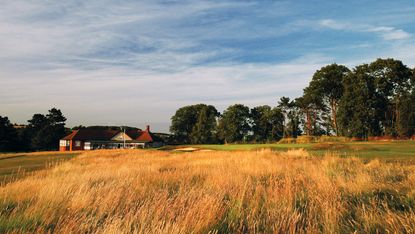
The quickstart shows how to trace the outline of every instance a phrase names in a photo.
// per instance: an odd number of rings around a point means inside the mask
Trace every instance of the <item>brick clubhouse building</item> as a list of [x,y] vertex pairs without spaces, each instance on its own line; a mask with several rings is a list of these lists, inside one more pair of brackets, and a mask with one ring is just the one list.
[[75,130],[70,134],[60,140],[60,151],[88,150],[101,149],[131,148],[140,148],[159,147],[165,144],[161,138],[150,132],[150,128],[148,125],[144,131],[139,129],[123,131],[119,130],[93,129],[84,128],[84,129]]

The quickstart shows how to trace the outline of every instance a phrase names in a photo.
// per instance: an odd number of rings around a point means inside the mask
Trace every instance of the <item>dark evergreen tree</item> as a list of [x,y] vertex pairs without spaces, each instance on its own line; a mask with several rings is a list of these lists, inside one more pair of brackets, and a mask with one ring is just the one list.
[[29,124],[24,133],[26,139],[30,139],[30,146],[31,150],[57,150],[59,146],[59,140],[66,135],[65,123],[66,119],[60,110],[55,108],[51,108],[46,116],[41,114],[35,114],[28,122]]
[[284,116],[280,108],[275,107],[273,108],[272,108],[269,114],[269,122],[272,127],[271,130],[270,134],[268,134],[268,141],[277,141],[281,139],[283,137],[284,133],[283,134],[284,128],[284,124],[283,126],[284,120]]
[[7,151],[14,151],[18,149],[19,145],[19,140],[18,135],[16,130],[10,122],[8,118],[9,117],[4,116],[4,117],[0,116],[0,151],[4,152]]
[[270,106],[265,105],[263,106],[254,107],[251,111],[252,124],[253,140],[259,142],[267,141],[270,130],[271,127],[269,123],[269,119],[268,115],[271,110]]

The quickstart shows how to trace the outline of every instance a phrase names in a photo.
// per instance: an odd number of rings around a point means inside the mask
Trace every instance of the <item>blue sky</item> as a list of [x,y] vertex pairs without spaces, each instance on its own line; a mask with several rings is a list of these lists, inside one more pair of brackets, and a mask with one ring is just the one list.
[[415,67],[415,4],[414,0],[402,1],[365,0],[341,1],[304,0],[300,1],[233,1],[229,0],[215,1],[176,0],[162,1],[153,0],[131,1],[106,0],[96,1],[67,0],[63,1],[25,0],[3,1],[0,10],[0,115],[8,115],[12,122],[25,123],[33,113],[43,113],[52,107],[60,108],[68,118],[67,126],[102,124],[120,125],[125,124],[142,127],[150,123],[156,131],[167,131],[170,118],[178,107],[201,102],[214,105],[221,111],[231,104],[242,103],[251,106],[267,104],[275,105],[280,96],[300,96],[316,69],[334,62],[352,67],[360,63],[370,62],[379,57],[392,57],[401,60],[410,67]]

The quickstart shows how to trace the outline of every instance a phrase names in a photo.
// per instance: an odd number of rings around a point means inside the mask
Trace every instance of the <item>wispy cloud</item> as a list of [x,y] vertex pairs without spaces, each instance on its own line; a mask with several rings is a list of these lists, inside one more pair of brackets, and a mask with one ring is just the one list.
[[[178,37],[173,31],[174,26],[169,23],[182,20],[197,12],[224,7],[224,4],[194,4],[182,6],[173,4],[167,7],[174,13],[164,10],[162,4],[146,3],[128,3],[118,7],[115,2],[109,2],[111,7],[103,7],[103,3],[90,1],[80,4],[58,3],[52,6],[45,2],[34,3],[25,5],[20,2],[10,2],[0,9],[0,33],[3,37],[0,43],[1,58],[11,60],[15,60],[20,63],[26,61],[31,65],[39,66],[39,62],[46,63],[59,61],[66,64],[72,64],[79,66],[93,67],[100,64],[106,66],[110,63],[119,64],[140,64],[154,69],[164,64],[166,68],[171,66],[171,61],[181,61],[184,65],[191,61],[198,61],[215,52],[213,50],[208,53],[191,51],[185,51],[199,45],[188,37]],[[16,14],[14,9],[19,9],[22,14]]]
[[360,32],[368,32],[377,34],[381,36],[385,40],[402,40],[411,38],[412,35],[402,29],[398,29],[393,27],[385,26],[376,26],[364,24],[343,23],[332,19],[325,19],[319,21],[319,25],[323,27],[329,28],[335,30],[342,30]]
[[[414,48],[413,31],[409,30],[414,18],[411,10],[405,9],[404,20],[406,27],[400,25],[399,17],[393,17],[390,24],[374,24],[378,16],[364,17],[347,22],[327,13],[339,8],[330,4],[320,4],[319,10],[310,6],[308,1],[281,1],[193,0],[175,1],[153,0],[131,1],[102,0],[81,1],[16,0],[3,2],[0,8],[0,110],[14,121],[23,123],[33,113],[43,111],[52,106],[60,107],[69,118],[69,124],[136,124],[148,121],[167,122],[177,107],[198,102],[212,103],[221,109],[236,102],[252,105],[266,104],[275,105],[278,97],[284,95],[293,97],[300,94],[316,69],[331,62],[352,64],[378,56],[396,56],[403,59],[410,65],[415,65],[415,60],[407,48]],[[390,11],[397,15],[403,15],[400,10],[382,8],[384,16]],[[353,35],[349,37],[336,37],[339,31]],[[378,35],[368,39],[360,35]],[[349,14],[354,12],[345,10],[343,14]]]
[[411,34],[401,29],[396,29],[392,27],[375,27],[367,29],[368,32],[373,32],[380,33],[385,40],[398,40],[409,39],[411,36]]
[[[71,124],[93,124],[94,122],[107,121],[118,124],[131,120],[131,115],[136,116],[136,122],[142,122],[148,120],[164,122],[179,106],[202,102],[214,104],[221,110],[233,103],[240,102],[249,105],[266,104],[275,105],[279,96],[295,96],[301,94],[301,88],[307,84],[311,73],[324,64],[311,62],[309,57],[307,63],[301,62],[282,64],[227,64],[220,66],[201,66],[170,74],[164,73],[140,71],[126,68],[115,68],[97,69],[89,71],[69,69],[64,69],[45,72],[21,72],[21,79],[8,80],[0,83],[5,89],[0,95],[0,105],[6,108],[11,108],[15,105],[22,107],[26,113],[33,113],[43,108],[46,104],[60,106],[70,118],[77,119]],[[0,72],[0,77],[13,76],[13,73]],[[97,120],[97,116],[106,116]],[[91,117],[91,112],[95,113]],[[80,110],[88,110],[84,112]]]
[[346,30],[355,28],[350,24],[346,23],[341,23],[336,21],[332,19],[322,19],[324,20],[320,20],[319,23],[321,26],[326,27],[331,29],[340,30]]

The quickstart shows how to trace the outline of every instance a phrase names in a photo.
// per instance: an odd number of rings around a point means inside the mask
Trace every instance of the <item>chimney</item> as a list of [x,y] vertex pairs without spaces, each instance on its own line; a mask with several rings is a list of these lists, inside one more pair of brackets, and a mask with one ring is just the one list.
[[150,132],[150,126],[148,124],[146,127],[146,131],[149,132]]

